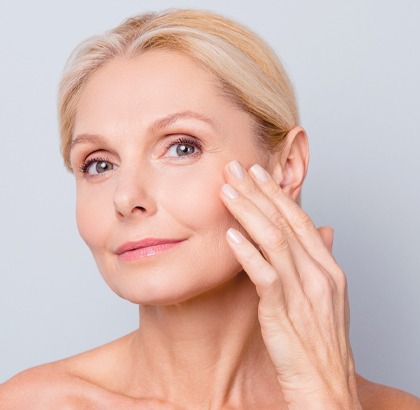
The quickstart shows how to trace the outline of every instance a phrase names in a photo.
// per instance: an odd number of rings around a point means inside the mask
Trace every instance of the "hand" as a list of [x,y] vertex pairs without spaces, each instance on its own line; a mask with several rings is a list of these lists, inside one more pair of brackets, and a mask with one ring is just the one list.
[[229,210],[242,226],[251,239],[245,238],[238,230],[230,229],[227,234],[228,242],[236,257],[255,285],[260,298],[258,312],[263,338],[278,375],[284,398],[292,409],[361,409],[357,394],[354,362],[349,341],[349,308],[345,275],[332,256],[332,229],[325,227],[317,230],[311,220],[295,202],[289,198],[265,170],[258,165],[251,167],[248,174],[241,168],[236,174],[230,171],[241,166],[235,160],[232,165],[227,166],[225,174],[228,183],[222,187],[221,198]]

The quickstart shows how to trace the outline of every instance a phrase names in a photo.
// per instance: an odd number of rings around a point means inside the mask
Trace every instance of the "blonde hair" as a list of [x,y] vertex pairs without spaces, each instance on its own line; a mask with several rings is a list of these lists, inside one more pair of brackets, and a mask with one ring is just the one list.
[[112,30],[102,35],[93,37],[82,43],[72,54],[65,68],[59,89],[59,117],[62,155],[66,166],[71,170],[69,155],[78,100],[85,85],[94,72],[114,58],[133,58],[148,50],[159,49],[181,52],[200,64],[217,79],[221,90],[227,97],[254,118],[256,127],[256,134],[261,147],[271,151],[280,149],[287,133],[299,123],[298,112],[293,88],[281,63],[266,43],[252,32],[236,22],[208,11],[194,10],[167,10],[159,13],[145,13],[127,20]]

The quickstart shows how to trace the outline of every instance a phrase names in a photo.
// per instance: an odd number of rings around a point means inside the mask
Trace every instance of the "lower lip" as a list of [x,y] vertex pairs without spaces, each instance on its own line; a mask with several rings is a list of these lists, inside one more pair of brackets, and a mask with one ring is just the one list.
[[148,247],[140,248],[125,252],[119,255],[119,258],[126,261],[143,259],[157,254],[175,247],[183,241],[178,241],[180,242],[164,243]]

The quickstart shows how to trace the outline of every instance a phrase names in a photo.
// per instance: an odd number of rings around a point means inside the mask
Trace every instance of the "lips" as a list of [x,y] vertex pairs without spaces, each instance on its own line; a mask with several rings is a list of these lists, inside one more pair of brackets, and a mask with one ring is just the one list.
[[119,247],[115,252],[117,255],[121,255],[137,250],[145,248],[156,247],[160,245],[166,245],[175,244],[184,240],[185,239],[175,239],[153,238],[146,238],[140,241],[128,242]]

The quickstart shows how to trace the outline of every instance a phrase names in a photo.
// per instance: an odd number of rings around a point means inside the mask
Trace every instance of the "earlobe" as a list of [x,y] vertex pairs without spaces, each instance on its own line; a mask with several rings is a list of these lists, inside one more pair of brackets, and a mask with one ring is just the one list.
[[281,164],[282,172],[282,178],[278,180],[280,186],[286,194],[294,200],[298,200],[305,177],[306,177],[309,159],[309,150],[307,136],[305,131],[302,127],[297,126],[288,133],[286,137],[286,143],[282,152]]

